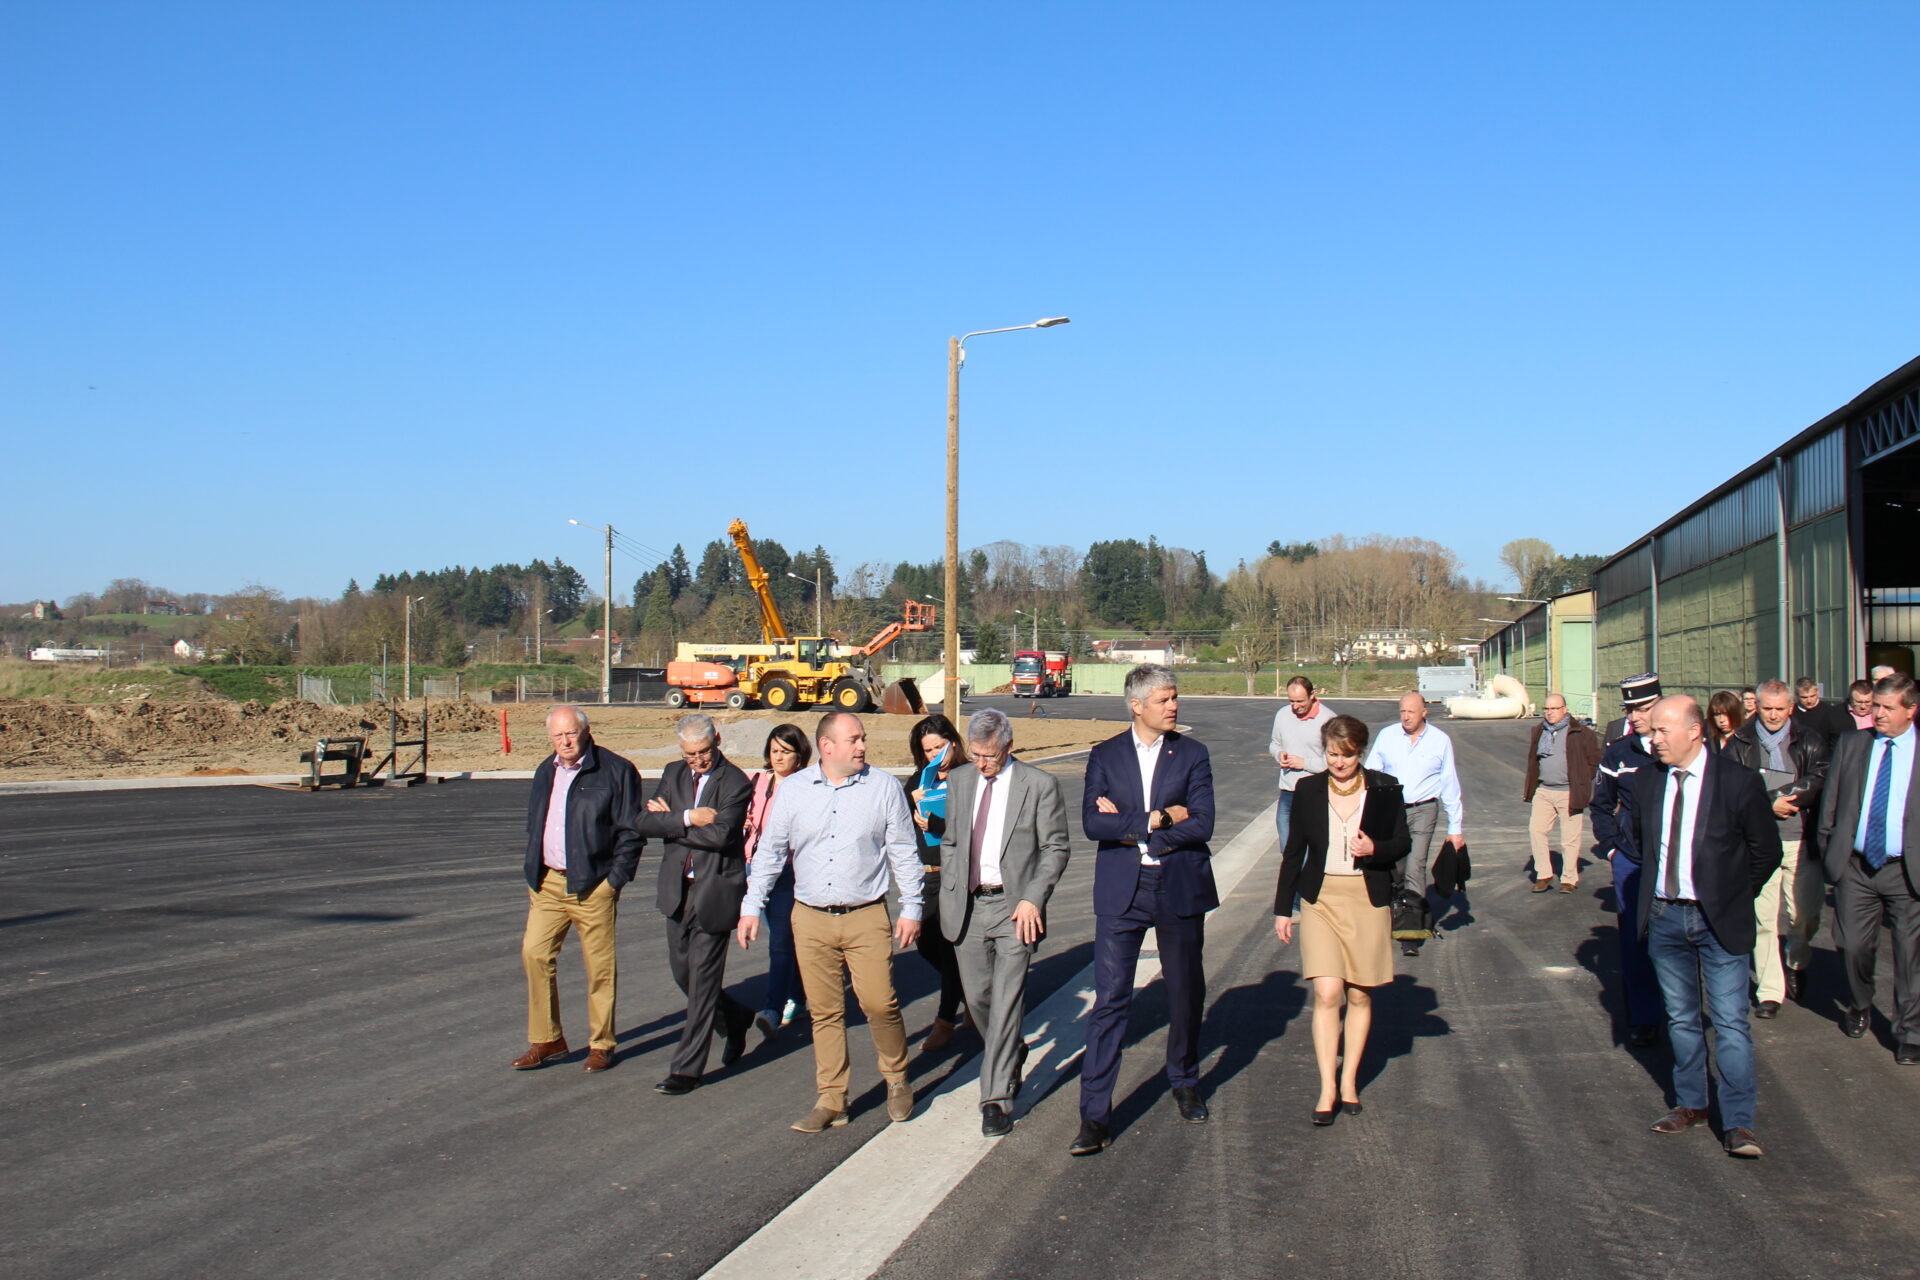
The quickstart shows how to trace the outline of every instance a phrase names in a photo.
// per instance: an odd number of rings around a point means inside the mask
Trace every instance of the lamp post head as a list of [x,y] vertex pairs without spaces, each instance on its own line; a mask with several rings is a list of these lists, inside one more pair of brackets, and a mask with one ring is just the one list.
[[1070,318],[1066,316],[1044,318],[1034,323],[1035,328],[1045,328],[1070,323]]

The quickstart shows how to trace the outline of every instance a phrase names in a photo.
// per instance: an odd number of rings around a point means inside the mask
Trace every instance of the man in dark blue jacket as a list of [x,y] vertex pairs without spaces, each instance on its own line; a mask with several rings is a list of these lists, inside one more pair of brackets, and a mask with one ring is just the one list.
[[528,1050],[510,1065],[519,1070],[534,1069],[569,1053],[560,1024],[556,962],[568,929],[577,929],[587,974],[590,1041],[585,1070],[595,1073],[611,1067],[615,1048],[615,994],[617,974],[615,927],[619,890],[634,877],[644,841],[639,826],[643,803],[641,779],[627,759],[593,745],[585,712],[565,704],[550,711],[546,722],[554,753],[536,769],[529,800],[524,872],[529,891],[529,912],[521,952],[528,985]]
[[1111,1106],[1141,946],[1146,929],[1155,929],[1168,1002],[1167,1075],[1182,1120],[1205,1123],[1209,1112],[1198,1094],[1198,1038],[1204,1000],[1204,915],[1219,903],[1210,861],[1214,811],[1210,758],[1205,746],[1176,732],[1179,692],[1171,669],[1148,663],[1133,669],[1124,685],[1133,723],[1128,731],[1096,746],[1089,755],[1083,795],[1083,829],[1097,844],[1094,892],[1096,1001],[1089,1018],[1081,1088],[1082,1127],[1069,1150],[1072,1155],[1090,1155],[1108,1146]]
[[1637,813],[1633,783],[1640,772],[1656,766],[1649,745],[1649,712],[1661,696],[1657,675],[1649,674],[1621,682],[1625,731],[1608,743],[1597,770],[1589,812],[1598,855],[1610,861],[1616,900],[1621,970],[1629,1032],[1628,1043],[1640,1049],[1655,1045],[1664,1016],[1661,995],[1644,938],[1640,936],[1639,894],[1642,864],[1637,837]]

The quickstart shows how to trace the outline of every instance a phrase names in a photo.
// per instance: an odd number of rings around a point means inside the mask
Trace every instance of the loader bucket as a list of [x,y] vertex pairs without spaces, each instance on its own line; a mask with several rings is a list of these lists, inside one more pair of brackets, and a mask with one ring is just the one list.
[[909,677],[889,683],[882,692],[880,703],[882,711],[887,714],[904,715],[925,715],[926,706],[915,680]]

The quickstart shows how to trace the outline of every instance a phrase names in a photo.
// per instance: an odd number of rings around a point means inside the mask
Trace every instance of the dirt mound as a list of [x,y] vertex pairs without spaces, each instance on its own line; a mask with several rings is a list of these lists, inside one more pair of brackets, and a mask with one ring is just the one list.
[[[147,701],[86,705],[37,700],[0,700],[0,766],[20,764],[138,763],[188,757],[213,749],[310,742],[316,738],[365,736],[371,745],[386,739],[390,719],[386,706],[328,707],[290,699],[267,706],[257,702],[169,702]],[[485,707],[465,702],[429,703],[429,734],[470,732],[487,728],[496,719]],[[402,737],[418,736],[419,709],[401,709],[399,729]]]

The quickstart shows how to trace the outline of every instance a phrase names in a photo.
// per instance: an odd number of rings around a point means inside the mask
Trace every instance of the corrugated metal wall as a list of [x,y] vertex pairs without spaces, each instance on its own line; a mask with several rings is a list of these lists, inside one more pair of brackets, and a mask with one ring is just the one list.
[[[1597,604],[1596,652],[1603,714],[1612,715],[1618,707],[1605,691],[1624,678],[1658,667],[1664,689],[1703,698],[1720,688],[1740,688],[1769,677],[1811,675],[1832,691],[1844,687],[1853,660],[1848,631],[1850,580],[1845,508],[1848,479],[1844,427],[1834,428],[1786,457],[1790,622],[1787,658],[1779,652],[1779,482],[1773,472],[1759,473],[1674,525],[1595,573]],[[1652,641],[1654,565],[1658,564],[1658,645]]]
[[1806,674],[1821,682],[1830,696],[1839,697],[1852,678],[1853,654],[1848,639],[1851,581],[1848,563],[1848,533],[1845,513],[1841,510],[1791,532],[1789,539],[1790,638],[1793,671],[1781,673],[1789,679]]

